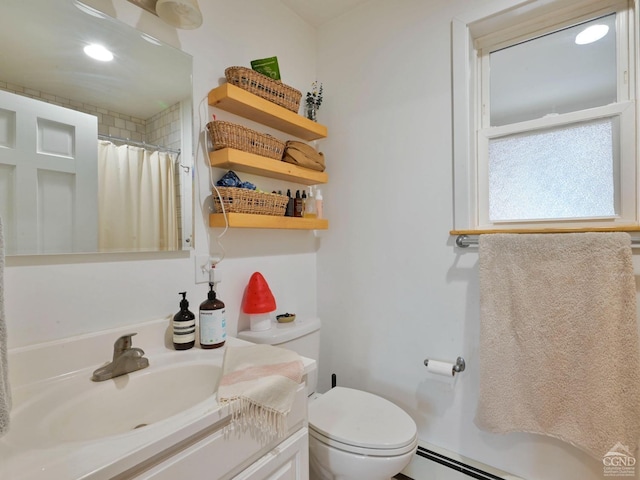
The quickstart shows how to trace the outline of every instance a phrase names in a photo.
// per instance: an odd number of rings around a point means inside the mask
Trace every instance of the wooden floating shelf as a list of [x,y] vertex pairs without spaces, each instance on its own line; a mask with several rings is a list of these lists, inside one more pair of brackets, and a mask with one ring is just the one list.
[[295,182],[306,185],[310,185],[323,184],[328,182],[328,175],[324,172],[316,171],[285,162],[234,149],[224,148],[209,153],[210,164],[214,167],[229,169],[276,179]]
[[308,141],[327,137],[327,127],[260,97],[229,83],[226,83],[210,91],[208,98],[209,105],[260,123]]
[[[280,216],[250,214],[234,213],[227,213],[229,228],[250,228],[273,229],[316,230],[324,230],[328,229],[328,219],[306,218],[300,218]],[[225,219],[223,214],[210,214],[209,221],[210,227],[225,227]]]

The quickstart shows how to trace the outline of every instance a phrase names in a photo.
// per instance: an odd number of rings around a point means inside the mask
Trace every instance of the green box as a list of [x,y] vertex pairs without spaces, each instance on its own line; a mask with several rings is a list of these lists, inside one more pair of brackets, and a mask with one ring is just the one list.
[[254,60],[250,62],[252,69],[275,80],[281,80],[277,57],[274,56],[269,58],[261,59]]

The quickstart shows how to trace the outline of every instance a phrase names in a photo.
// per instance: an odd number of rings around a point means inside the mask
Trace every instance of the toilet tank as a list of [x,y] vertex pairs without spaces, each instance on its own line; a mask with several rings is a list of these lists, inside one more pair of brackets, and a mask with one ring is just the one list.
[[247,330],[238,332],[237,338],[258,344],[267,344],[292,350],[302,356],[312,359],[316,361],[316,369],[309,373],[307,380],[308,394],[310,395],[316,391],[317,383],[317,368],[319,364],[320,332],[321,322],[319,318],[305,319],[297,319],[290,323],[280,323],[273,321],[270,329],[261,331],[253,331]]

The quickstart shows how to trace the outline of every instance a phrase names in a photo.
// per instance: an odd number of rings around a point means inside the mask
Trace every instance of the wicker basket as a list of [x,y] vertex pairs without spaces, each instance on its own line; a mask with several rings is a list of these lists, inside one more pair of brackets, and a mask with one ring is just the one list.
[[[288,200],[287,195],[282,195],[241,188],[229,187],[216,187],[220,194],[224,205],[224,211],[230,213],[243,213],[280,216],[284,216]],[[216,212],[223,213],[218,195],[214,190],[213,196]]]
[[231,148],[278,160],[281,160],[284,152],[285,143],[270,135],[264,134],[235,123],[216,120],[207,124],[207,128],[211,136],[213,142],[214,150],[218,150],[224,148]]
[[298,114],[302,93],[294,88],[272,79],[249,68],[233,66],[226,69],[225,74],[228,83],[235,85],[256,95],[283,107]]

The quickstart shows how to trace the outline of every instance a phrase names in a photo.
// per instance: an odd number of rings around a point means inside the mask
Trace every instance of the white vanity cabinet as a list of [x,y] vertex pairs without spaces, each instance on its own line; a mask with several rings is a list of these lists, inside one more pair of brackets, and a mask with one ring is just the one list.
[[[271,440],[259,439],[252,430],[242,427],[228,428],[231,418],[229,406],[219,404],[208,388],[203,392],[200,386],[208,382],[217,383],[222,372],[225,349],[177,351],[164,345],[168,325],[165,318],[122,328],[9,351],[13,392],[12,429],[0,439],[0,479],[23,480],[290,480],[308,480],[307,383],[298,384],[291,410],[286,419],[286,434]],[[137,333],[137,344],[144,347],[150,366],[110,382],[91,382],[91,374],[112,348],[114,339],[133,331]],[[315,372],[315,361],[302,357],[305,376]],[[251,343],[231,337],[227,339],[228,346],[245,346]],[[183,405],[176,414],[176,405]]]
[[308,432],[307,428],[302,428],[240,474],[233,478],[233,480],[309,480],[308,436]]
[[250,432],[239,430],[226,432],[224,428],[228,421],[198,433],[163,453],[117,476],[114,480],[248,480],[308,480],[308,431],[306,427],[307,411],[307,390],[305,385],[301,384],[297,391],[292,409],[287,418],[288,437],[277,439],[265,444],[254,438]]

